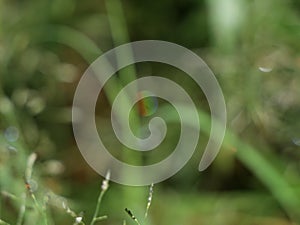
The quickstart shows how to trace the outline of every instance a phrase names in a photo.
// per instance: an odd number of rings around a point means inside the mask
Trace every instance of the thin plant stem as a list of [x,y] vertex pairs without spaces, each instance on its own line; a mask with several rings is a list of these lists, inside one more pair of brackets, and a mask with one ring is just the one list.
[[146,208],[145,215],[145,219],[147,218],[149,209],[151,205],[152,201],[153,193],[153,189],[154,185],[153,182],[150,186],[149,190],[149,194]]
[[102,221],[107,219],[108,218],[105,214],[105,216],[101,216],[94,219],[95,223],[96,222]]
[[[108,17],[112,35],[113,41],[115,46],[123,44],[130,42],[130,40],[126,23],[125,16],[123,11],[122,4],[119,0],[107,0],[106,2],[106,6],[108,13]],[[133,66],[128,68],[125,73],[124,70],[119,72],[121,81],[128,83],[135,80],[136,78],[136,74],[135,67]],[[116,56],[119,63],[129,60],[133,59],[133,55],[132,51],[129,47],[127,50]]]
[[26,208],[26,193],[23,193],[21,197],[22,199],[21,205],[19,211],[18,219],[16,224],[18,225],[22,225],[24,219]]
[[45,225],[48,225],[47,216],[47,215],[44,208],[40,206],[40,205],[37,200],[34,194],[32,192],[30,195],[33,200],[35,206],[39,212],[41,214]]
[[[120,0],[107,0],[105,1],[109,23],[112,37],[114,45],[116,46],[130,42],[130,38],[129,35],[122,3]],[[126,123],[130,122],[132,132],[123,132],[124,139],[129,139],[126,137],[134,133],[140,136],[141,130],[141,122],[137,111],[132,110],[130,114],[130,118],[124,118],[124,114],[120,112],[117,116],[120,121],[121,127],[126,125]],[[119,84],[125,85],[136,80],[138,75],[134,64],[118,71],[118,76]],[[145,193],[143,189],[139,189],[134,191],[128,191],[128,189],[124,189],[123,200],[123,204],[130,202],[134,202],[135,206],[140,206],[143,204],[139,197]],[[122,157],[123,161],[130,160],[131,163],[137,165],[142,165],[143,160],[141,154],[133,154],[131,149],[129,149],[124,145],[122,152]],[[134,60],[132,49],[129,47],[123,50],[125,51],[119,53],[116,57],[117,63],[121,64],[124,62],[133,62],[133,58]],[[132,99],[129,99],[129,94],[128,94],[121,103],[124,110],[122,111],[130,111]],[[130,91],[132,96],[137,95],[138,91],[138,86],[136,85]],[[123,170],[121,176],[125,177],[128,176],[128,171]],[[111,96],[111,91],[108,87],[105,91],[108,96]]]
[[102,216],[100,217],[98,216],[99,214],[101,204],[103,197],[109,186],[110,172],[109,170],[106,175],[106,176],[105,180],[103,180],[101,188],[101,191],[98,198],[95,210],[93,217],[93,218],[90,225],[94,225],[97,222],[103,220],[107,218],[106,216]]
[[30,185],[29,181],[31,180],[33,169],[33,167],[37,157],[36,153],[32,153],[28,158],[27,162],[27,166],[25,172],[25,182],[27,189],[28,190],[36,208],[38,210],[42,217],[45,225],[48,225],[47,216],[46,212],[45,211],[44,207],[40,206],[40,205],[37,200]]
[[136,224],[141,225],[139,221],[138,220],[131,211],[132,210],[130,210],[126,208],[125,209],[126,213],[130,216],[133,221],[135,221]]
[[100,193],[100,195],[99,195],[95,211],[93,217],[91,224],[92,225],[94,225],[97,220],[98,215],[100,210],[100,206],[102,201],[103,195],[104,197],[105,192],[103,189]]

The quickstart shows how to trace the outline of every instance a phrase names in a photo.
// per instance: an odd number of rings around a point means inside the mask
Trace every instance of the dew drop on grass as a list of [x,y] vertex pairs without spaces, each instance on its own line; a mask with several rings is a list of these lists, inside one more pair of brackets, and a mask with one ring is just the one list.
[[272,71],[273,69],[269,67],[259,67],[259,69],[261,72],[268,73]]
[[14,142],[18,140],[19,136],[19,131],[16,127],[12,126],[11,126],[7,128],[6,129],[4,132],[4,136],[6,140],[10,142]]
[[37,191],[38,187],[38,184],[35,180],[31,179],[28,181],[29,187],[30,185],[30,190],[33,192]]
[[6,148],[9,153],[11,153],[16,154],[17,152],[17,150],[14,146],[8,145]]
[[75,218],[75,224],[77,224],[81,223],[83,218],[81,217],[83,216],[79,216]]
[[138,108],[139,115],[145,117],[152,115],[157,111],[158,106],[158,102],[157,97],[152,96],[148,96],[153,94],[152,93],[148,91],[141,91],[137,93],[139,99],[140,99],[137,104]]
[[66,205],[65,201],[62,201],[62,205],[63,209],[67,209],[67,205]]
[[300,146],[300,138],[293,138],[292,141],[295,145]]

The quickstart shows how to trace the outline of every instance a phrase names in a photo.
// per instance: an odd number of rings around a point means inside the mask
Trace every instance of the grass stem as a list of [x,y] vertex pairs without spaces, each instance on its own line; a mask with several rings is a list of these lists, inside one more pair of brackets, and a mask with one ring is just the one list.
[[98,215],[99,215],[100,208],[103,197],[109,186],[110,173],[108,170],[105,180],[103,180],[101,188],[101,191],[98,198],[96,208],[94,213],[93,218],[90,225],[94,225],[96,222],[101,221],[107,218],[107,216],[103,216],[99,217]]

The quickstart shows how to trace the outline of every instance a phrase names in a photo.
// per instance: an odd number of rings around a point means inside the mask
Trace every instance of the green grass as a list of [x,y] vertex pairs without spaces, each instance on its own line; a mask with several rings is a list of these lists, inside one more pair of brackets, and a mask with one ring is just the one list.
[[[67,0],[63,2],[46,0],[22,2],[5,0],[0,2],[0,204],[0,224],[123,224],[229,224],[292,224],[300,221],[300,205],[299,146],[292,144],[291,138],[298,138],[299,130],[299,75],[300,70],[299,55],[299,7],[297,1],[274,0],[242,2],[230,1],[225,6],[219,1],[198,2],[194,1],[176,2],[148,3],[111,0],[92,3]],[[197,159],[192,159],[183,172],[155,188],[153,201],[150,210],[147,201],[147,188],[122,187],[113,183],[107,192],[98,184],[99,176],[94,174],[81,163],[82,158],[73,158],[81,164],[79,169],[76,163],[66,163],[66,171],[56,176],[47,174],[43,169],[47,162],[56,159],[66,162],[77,149],[70,132],[70,118],[64,119],[59,111],[70,112],[73,95],[79,76],[87,66],[106,50],[134,40],[149,39],[148,37],[177,42],[186,46],[190,46],[206,60],[215,73],[224,91],[228,109],[228,127],[220,155],[208,170],[196,175]],[[119,72],[119,76],[110,80],[104,91],[107,102],[102,105],[108,110],[118,92],[127,84],[143,74],[140,69],[133,66]],[[247,190],[240,190],[237,183],[234,190],[220,190],[214,184],[236,179],[237,162],[250,173],[249,183],[254,182],[257,186],[247,184]],[[76,65],[77,69],[74,80],[68,83],[58,79],[55,69],[66,64]],[[199,116],[204,137],[210,134],[210,117],[204,100],[196,96],[200,103]],[[169,124],[177,123],[177,116],[169,105],[161,103],[156,115],[164,115]],[[3,134],[8,127],[15,127],[21,134],[16,142],[9,142]],[[138,114],[134,112],[131,117],[133,130],[138,134],[141,124]],[[143,161],[141,156],[122,151],[122,159],[132,158],[138,165]],[[208,175],[212,177],[212,184],[207,184],[209,191],[201,187]],[[259,66],[271,66],[273,71],[267,73],[259,72]],[[129,50],[118,58],[119,62],[133,55]],[[44,103],[40,113],[31,102]],[[37,190],[31,190],[30,181],[38,185]],[[125,208],[129,208],[131,216],[124,212]],[[149,215],[144,219],[145,208]],[[189,39],[200,40],[196,44]],[[66,198],[69,202],[62,206]],[[223,181],[217,180],[224,175]],[[168,73],[168,69],[159,72]],[[91,184],[97,179],[96,185]],[[110,120],[103,115],[104,120]]]

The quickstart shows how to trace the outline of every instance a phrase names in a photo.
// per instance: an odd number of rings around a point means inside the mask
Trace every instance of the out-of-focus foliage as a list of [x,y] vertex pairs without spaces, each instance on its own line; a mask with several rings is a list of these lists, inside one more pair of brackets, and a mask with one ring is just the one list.
[[[228,117],[228,130],[221,153],[211,167],[203,173],[197,172],[198,161],[206,144],[210,128],[207,104],[201,90],[190,93],[199,108],[202,133],[198,151],[185,168],[174,177],[154,187],[154,195],[148,218],[148,224],[292,224],[300,221],[300,146],[300,41],[300,6],[298,0],[209,0],[205,1],[187,0],[144,1],[130,0],[85,1],[67,0],[1,0],[0,5],[0,198],[0,219],[10,224],[44,224],[41,212],[45,203],[48,224],[73,224],[75,219],[66,212],[62,202],[68,201],[75,212],[85,211],[84,222],[92,217],[101,187],[100,177],[89,168],[79,153],[72,134],[71,121],[71,111],[73,95],[79,78],[89,64],[103,52],[128,41],[148,39],[159,39],[174,42],[192,49],[204,59],[216,75],[225,95]],[[133,223],[123,210],[127,207],[132,208],[138,218],[142,218],[147,200],[147,188],[125,187],[112,183],[101,205],[102,213],[108,215],[107,224],[121,224],[124,218]],[[116,157],[121,157],[118,144],[110,126],[110,103],[117,91],[112,84],[99,97],[96,118],[107,143]],[[152,74],[169,77],[190,90],[196,86],[191,80],[182,77],[183,73],[173,68],[155,63],[136,66],[137,74],[123,72],[116,81],[119,86],[124,85],[136,77]],[[159,102],[158,113],[167,114],[166,121],[171,122],[168,137],[171,141],[160,147],[167,156],[178,137],[178,126],[173,123],[173,111],[163,102]],[[25,172],[28,168],[28,156],[34,151],[39,155],[33,169],[32,179],[26,180]],[[37,208],[27,189],[26,181],[30,183],[41,209]],[[149,162],[160,161],[164,155],[155,152],[149,156]],[[23,216],[21,206],[25,206],[26,210]],[[133,153],[136,158],[141,158],[141,154]],[[141,120],[141,124],[149,122]]]

